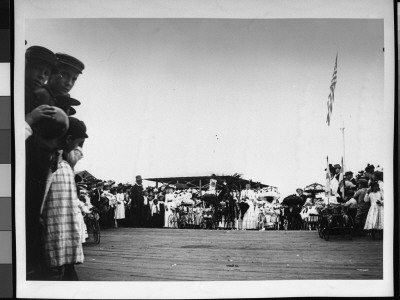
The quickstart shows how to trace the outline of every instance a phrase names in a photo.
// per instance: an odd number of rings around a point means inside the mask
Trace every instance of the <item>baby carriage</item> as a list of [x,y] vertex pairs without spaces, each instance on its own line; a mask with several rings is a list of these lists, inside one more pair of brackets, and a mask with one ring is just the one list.
[[326,206],[321,208],[320,209],[320,216],[318,224],[318,232],[319,236],[327,241],[329,241],[331,233],[338,231],[342,233],[343,237],[347,234],[349,234],[349,238],[352,239],[353,229],[354,226],[352,218],[345,214],[344,210],[342,205],[338,204],[330,204]]
[[216,229],[218,225],[218,223],[215,217],[215,213],[213,208],[209,207],[211,208],[206,208],[203,210],[201,219],[200,223],[200,227],[203,229]]
[[177,222],[178,224],[178,228],[184,229],[185,228],[191,229],[194,228],[194,220],[193,205],[189,203],[183,203],[177,208],[178,210],[178,217],[179,215]]
[[280,210],[279,208],[269,207],[265,207],[260,209],[260,212],[258,218],[259,229],[263,230],[270,229],[279,230],[280,216]]

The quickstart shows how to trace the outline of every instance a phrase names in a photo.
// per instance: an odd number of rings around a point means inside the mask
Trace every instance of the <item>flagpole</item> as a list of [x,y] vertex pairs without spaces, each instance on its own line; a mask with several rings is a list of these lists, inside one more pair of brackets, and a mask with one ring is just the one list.
[[343,184],[343,190],[342,195],[344,201],[345,198],[345,168],[346,164],[345,157],[345,137],[344,132],[345,128],[344,123],[344,119],[343,122],[343,127],[339,129],[342,131],[343,149],[342,164]]
[[345,140],[344,129],[345,131],[344,120],[343,123],[343,127],[339,129],[342,131],[343,149],[343,164],[342,169],[343,167],[343,172],[345,172],[345,162],[346,164],[345,155]]

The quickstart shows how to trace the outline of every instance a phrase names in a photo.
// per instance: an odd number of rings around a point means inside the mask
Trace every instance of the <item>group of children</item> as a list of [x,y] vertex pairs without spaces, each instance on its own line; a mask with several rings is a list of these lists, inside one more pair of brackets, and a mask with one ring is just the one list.
[[88,136],[84,122],[72,116],[76,113],[74,106],[80,105],[80,101],[72,98],[69,93],[85,67],[81,61],[70,55],[62,53],[54,53],[45,47],[33,46],[27,49],[25,55],[25,123],[26,169],[25,213],[26,219],[26,265],[27,279],[38,280],[77,280],[77,275],[74,268],[75,263],[83,263],[84,258],[81,235],[82,221],[77,199],[78,195],[73,168],[83,156],[82,149],[85,140]]

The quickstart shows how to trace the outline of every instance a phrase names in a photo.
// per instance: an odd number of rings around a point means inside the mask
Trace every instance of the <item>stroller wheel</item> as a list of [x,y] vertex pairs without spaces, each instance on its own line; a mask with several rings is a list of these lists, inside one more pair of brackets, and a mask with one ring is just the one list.
[[325,241],[329,241],[329,236],[330,238],[329,231],[328,229],[324,229],[324,237]]

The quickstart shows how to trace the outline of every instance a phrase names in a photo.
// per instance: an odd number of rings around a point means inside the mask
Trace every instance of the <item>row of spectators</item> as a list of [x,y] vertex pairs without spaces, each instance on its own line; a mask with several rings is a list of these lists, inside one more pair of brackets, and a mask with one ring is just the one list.
[[[162,186],[160,189],[152,188],[143,189],[141,177],[138,175],[136,184],[132,187],[126,185],[102,182],[96,183],[98,187],[92,191],[89,185],[84,202],[93,204],[102,211],[101,223],[103,227],[107,227],[120,225],[132,227],[170,227],[167,221],[172,212],[170,208],[175,209],[182,201],[182,195],[187,204],[191,201],[195,207],[199,202],[207,205],[206,201],[201,201],[199,191],[191,189],[176,192],[173,187]],[[373,186],[378,184],[379,192],[383,204],[383,169],[378,166],[375,170],[374,165],[369,165],[354,178],[351,170],[343,175],[340,165],[330,165],[330,176],[331,196],[316,200],[315,193],[305,194],[303,190],[299,188],[296,192],[301,201],[292,205],[293,209],[286,209],[282,213],[289,221],[289,229],[301,229],[301,220],[300,213],[305,205],[309,208],[317,203],[334,204],[342,204],[355,223],[359,233],[363,233],[367,222],[367,229],[383,229],[383,208],[378,215],[373,212],[376,205],[372,205],[371,215],[380,217],[366,222],[373,200],[375,193]],[[231,228],[254,229],[258,228],[257,219],[260,211],[272,202],[260,201],[263,192],[260,188],[252,189],[247,187],[240,192],[234,190],[222,191],[218,200],[220,205],[215,205],[217,217],[222,223],[224,228]],[[204,194],[204,190],[201,194],[201,200],[209,199]],[[119,213],[124,205],[125,209],[125,214]],[[221,182],[225,189],[229,187]],[[233,205],[228,204],[232,200]],[[121,221],[122,215],[125,220]]]
[[[136,182],[133,186],[101,181],[93,183],[80,184],[82,194],[80,199],[84,205],[96,207],[100,212],[100,223],[103,228],[123,226],[134,227],[172,227],[168,220],[175,210],[180,209],[182,205],[190,207],[192,212],[201,215],[202,209],[213,207],[216,219],[222,222],[221,227],[249,229],[257,229],[258,215],[259,209],[266,203],[265,196],[269,193],[258,186],[253,191],[249,183],[243,191],[230,190],[225,196],[222,192],[219,197],[214,193],[192,189],[176,190],[174,186],[163,185],[159,188],[149,187],[143,188],[141,176],[137,176]],[[199,216],[191,221],[199,221]],[[121,211],[125,205],[125,212]]]

